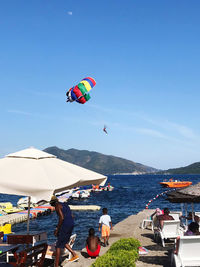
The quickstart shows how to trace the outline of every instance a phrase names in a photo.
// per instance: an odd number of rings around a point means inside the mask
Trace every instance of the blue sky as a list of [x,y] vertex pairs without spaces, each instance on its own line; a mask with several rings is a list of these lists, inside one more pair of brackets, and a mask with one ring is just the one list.
[[[1,124],[0,139],[0,156],[32,146],[41,149],[54,145],[64,149],[74,148],[88,150],[121,157],[153,167],[163,169],[184,166],[200,160],[200,117],[199,106],[200,92],[199,87],[200,49],[200,0],[143,0],[95,0],[42,0],[1,0],[0,5],[0,117]],[[87,75],[96,78],[97,85],[91,90],[91,98],[86,104],[66,103],[65,92]],[[107,125],[108,136],[102,131],[104,124]]]

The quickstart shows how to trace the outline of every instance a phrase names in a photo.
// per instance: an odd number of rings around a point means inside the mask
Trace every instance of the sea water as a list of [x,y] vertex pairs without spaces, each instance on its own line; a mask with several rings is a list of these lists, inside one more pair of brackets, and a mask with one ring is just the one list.
[[[151,199],[152,201],[149,206],[149,209],[161,208],[168,207],[172,210],[180,210],[180,204],[169,203],[166,199],[166,195],[160,195],[163,191],[170,190],[160,187],[162,186],[158,183],[166,179],[172,178],[180,180],[188,180],[193,182],[193,184],[200,182],[200,175],[126,175],[110,175],[107,182],[114,186],[114,190],[110,191],[92,192],[89,198],[84,200],[71,200],[68,204],[77,205],[97,205],[108,208],[108,213],[111,217],[113,226],[130,215],[135,214],[144,209]],[[75,223],[74,232],[78,235],[74,245],[74,249],[82,249],[85,245],[85,241],[87,237],[89,228],[93,227],[98,235],[101,235],[98,231],[98,223],[99,219],[102,214],[102,209],[98,211],[73,211]],[[53,234],[58,221],[56,213],[54,212],[49,215],[37,218],[30,221],[30,231],[46,231],[48,236],[48,241],[53,242],[56,240]],[[15,206],[20,196],[0,195],[0,202],[11,201]],[[27,222],[12,225],[12,232],[26,231]],[[195,210],[200,210],[200,204],[195,204]],[[191,209],[190,204],[187,209]],[[156,195],[160,196],[155,199]]]

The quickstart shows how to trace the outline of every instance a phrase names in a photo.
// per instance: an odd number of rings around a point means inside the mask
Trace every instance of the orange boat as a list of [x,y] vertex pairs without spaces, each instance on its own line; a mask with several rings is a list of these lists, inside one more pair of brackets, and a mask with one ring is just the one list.
[[170,181],[164,181],[159,183],[164,187],[171,188],[179,188],[186,187],[192,184],[192,182],[188,181],[181,181],[170,179],[168,180]]

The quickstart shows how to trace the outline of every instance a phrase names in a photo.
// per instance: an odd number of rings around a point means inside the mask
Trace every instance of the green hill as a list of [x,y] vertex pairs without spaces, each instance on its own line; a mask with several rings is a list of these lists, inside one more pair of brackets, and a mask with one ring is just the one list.
[[158,173],[173,174],[200,174],[200,162],[195,162],[197,163],[194,163],[190,165],[184,167],[176,168],[169,169],[165,171],[160,172]]
[[97,172],[104,174],[129,174],[133,173],[134,174],[149,173],[156,172],[157,169],[147,166],[128,160],[122,158],[109,155],[106,155],[96,152],[84,150],[71,149],[65,150],[59,148],[55,146],[53,147],[49,147],[43,150],[46,152],[52,154],[56,156],[60,159],[80,166],[91,170]]

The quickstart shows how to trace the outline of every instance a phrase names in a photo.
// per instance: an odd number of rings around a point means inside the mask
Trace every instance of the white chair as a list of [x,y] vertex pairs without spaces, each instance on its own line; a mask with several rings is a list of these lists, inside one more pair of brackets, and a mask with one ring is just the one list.
[[141,227],[142,229],[146,228],[147,225],[151,224],[152,232],[154,229],[153,220],[150,218],[146,218],[148,219],[143,219],[143,223],[142,221]]
[[[51,244],[53,245],[49,245],[47,249],[47,251],[45,257],[45,258],[50,259],[54,259],[55,255],[55,244]],[[67,260],[70,260],[72,257],[72,255],[66,248],[62,251],[61,256],[62,257],[66,257]],[[69,243],[68,243],[70,246],[72,248],[75,242],[76,238],[76,234],[72,234],[74,235],[71,235]]]
[[200,212],[195,212],[195,216],[196,215],[200,217]]
[[171,211],[169,215],[171,215],[174,219],[175,220],[180,220],[180,218],[182,214],[182,212],[178,212],[177,210],[177,212],[173,211],[172,212]]
[[163,226],[162,231],[160,228],[159,230],[154,232],[154,237],[156,241],[159,236],[161,238],[162,246],[165,247],[165,239],[174,239],[176,241],[177,236],[179,236],[181,234],[180,229],[180,220],[165,220],[167,221],[163,221]]
[[181,236],[180,238],[179,245],[178,254],[172,254],[172,258],[176,267],[196,266],[200,266],[200,253],[199,255],[200,247],[200,236]]

